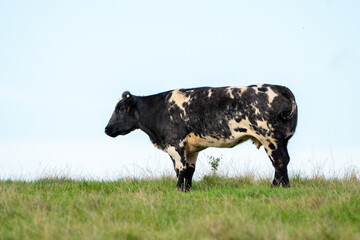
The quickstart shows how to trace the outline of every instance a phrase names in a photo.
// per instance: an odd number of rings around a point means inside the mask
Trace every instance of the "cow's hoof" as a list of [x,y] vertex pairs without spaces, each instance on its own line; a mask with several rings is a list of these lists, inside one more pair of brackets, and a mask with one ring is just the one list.
[[176,187],[178,191],[185,191],[184,185],[182,184],[183,185],[179,186]]
[[278,183],[272,183],[271,187],[274,188],[282,186],[284,188],[290,188],[291,187],[289,183],[288,184],[280,183],[282,184]]
[[280,186],[280,182],[274,179],[272,183],[271,187],[279,187]]

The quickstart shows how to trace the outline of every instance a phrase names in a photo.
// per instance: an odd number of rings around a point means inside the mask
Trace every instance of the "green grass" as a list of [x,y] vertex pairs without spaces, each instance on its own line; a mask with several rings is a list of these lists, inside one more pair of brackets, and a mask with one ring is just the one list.
[[194,183],[193,192],[187,193],[175,191],[176,179],[167,177],[145,180],[132,179],[115,181],[79,181],[64,179],[44,179],[32,182],[16,181],[0,181],[0,239],[7,239],[360,239],[360,181],[355,177],[340,180],[334,179],[326,180],[322,178],[305,179],[298,176],[291,179],[292,189],[270,188],[270,179],[254,181],[252,177],[240,178],[229,178],[212,175]]

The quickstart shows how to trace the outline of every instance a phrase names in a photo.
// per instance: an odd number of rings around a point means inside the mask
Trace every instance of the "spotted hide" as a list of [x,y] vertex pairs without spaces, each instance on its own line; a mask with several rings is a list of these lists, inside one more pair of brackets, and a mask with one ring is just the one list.
[[148,96],[141,97],[133,95],[129,92],[124,92],[116,107],[114,112],[104,132],[113,138],[119,135],[125,135],[136,129],[140,129],[148,135],[155,146],[169,154],[173,162],[175,171],[178,178],[177,189],[187,191],[191,189],[193,176],[197,158],[199,152],[209,147],[231,148],[250,139],[255,143],[257,148],[263,146],[275,169],[273,185],[286,187],[290,186],[287,170],[287,166],[290,160],[287,148],[288,141],[294,134],[297,123],[297,107],[294,95],[287,87],[265,84],[242,87],[230,87],[212,88],[208,87],[189,89],[179,89]]

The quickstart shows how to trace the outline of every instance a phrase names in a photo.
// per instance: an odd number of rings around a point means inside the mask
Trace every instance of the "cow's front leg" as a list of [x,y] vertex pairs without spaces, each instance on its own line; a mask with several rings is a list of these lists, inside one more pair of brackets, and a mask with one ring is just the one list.
[[171,158],[174,164],[174,169],[177,175],[178,180],[176,188],[181,191],[185,191],[185,187],[184,182],[187,175],[187,173],[186,168],[187,170],[186,162],[186,158],[185,154],[184,149],[183,147],[175,147],[171,146],[167,148],[167,151]]
[[195,171],[195,167],[198,154],[198,152],[194,153],[186,153],[186,162],[185,179],[185,191],[190,191],[192,188],[192,181],[193,175]]

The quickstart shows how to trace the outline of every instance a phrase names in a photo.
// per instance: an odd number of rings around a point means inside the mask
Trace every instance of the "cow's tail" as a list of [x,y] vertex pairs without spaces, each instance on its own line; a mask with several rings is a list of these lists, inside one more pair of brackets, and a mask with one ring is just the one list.
[[295,96],[293,94],[289,89],[285,87],[281,87],[279,90],[279,92],[282,96],[288,100],[288,104],[282,108],[279,112],[279,117],[284,120],[290,120],[297,116],[297,105],[295,100]]

